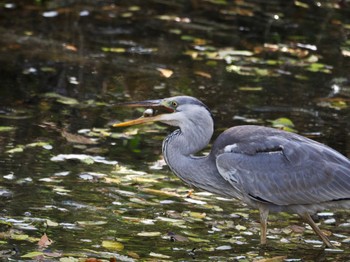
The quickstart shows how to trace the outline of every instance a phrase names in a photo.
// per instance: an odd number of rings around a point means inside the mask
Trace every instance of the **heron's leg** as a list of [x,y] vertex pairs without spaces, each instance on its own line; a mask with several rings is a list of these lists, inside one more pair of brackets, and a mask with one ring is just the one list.
[[260,212],[260,225],[261,229],[260,236],[260,244],[262,245],[266,245],[267,241],[266,242],[267,232],[267,222],[269,211],[269,209],[263,206],[260,206],[259,210]]
[[330,248],[334,248],[334,247],[326,236],[319,228],[316,224],[311,217],[309,213],[303,213],[298,215],[303,218],[312,228],[317,235],[319,236],[326,246]]

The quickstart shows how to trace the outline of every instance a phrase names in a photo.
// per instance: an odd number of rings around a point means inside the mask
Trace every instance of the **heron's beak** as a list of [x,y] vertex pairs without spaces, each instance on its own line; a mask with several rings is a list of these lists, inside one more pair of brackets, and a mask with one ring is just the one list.
[[[143,107],[152,109],[157,110],[167,111],[171,113],[175,111],[167,107],[163,104],[163,100],[144,100],[146,101],[133,102],[129,102],[121,104],[117,104],[120,106],[131,107]],[[140,117],[140,118],[124,122],[118,123],[113,125],[113,127],[123,127],[146,123],[151,122],[159,121],[163,120],[161,119],[163,114],[158,114],[160,115],[144,116]]]
[[139,118],[132,120],[115,124],[114,123],[113,127],[123,127],[135,125],[139,124],[143,124],[148,122],[152,122],[159,121],[161,115],[156,115],[158,116],[149,117],[145,117],[143,116]]
[[146,101],[129,102],[121,103],[117,104],[117,106],[128,107],[139,107],[152,108],[163,107],[162,102],[162,100],[144,100]]

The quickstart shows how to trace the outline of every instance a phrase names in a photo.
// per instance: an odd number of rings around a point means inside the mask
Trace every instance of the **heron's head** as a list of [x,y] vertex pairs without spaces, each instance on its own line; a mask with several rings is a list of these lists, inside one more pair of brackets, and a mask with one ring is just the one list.
[[134,107],[143,107],[148,108],[143,116],[137,119],[115,124],[112,126],[117,127],[121,127],[158,121],[173,126],[178,126],[182,129],[190,128],[197,125],[204,125],[208,128],[213,128],[213,122],[211,114],[206,105],[194,97],[186,96],[178,96],[157,100],[148,100],[137,102],[124,103],[123,106]]

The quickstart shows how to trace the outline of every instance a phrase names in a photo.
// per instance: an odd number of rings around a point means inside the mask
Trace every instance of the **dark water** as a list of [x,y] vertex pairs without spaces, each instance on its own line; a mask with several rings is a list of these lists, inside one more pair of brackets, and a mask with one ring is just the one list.
[[[139,1],[1,1],[0,21],[0,143],[1,245],[3,260],[40,260],[74,261],[89,257],[104,259],[116,257],[118,261],[248,261],[275,258],[279,261],[345,261],[349,259],[350,223],[348,210],[319,215],[321,228],[333,233],[329,238],[339,243],[342,252],[321,249],[315,235],[296,216],[284,214],[270,215],[269,245],[266,250],[259,248],[258,213],[230,200],[196,191],[188,198],[188,189],[163,164],[161,157],[161,140],[171,131],[167,127],[156,125],[119,130],[110,128],[110,122],[140,116],[142,111],[120,109],[114,105],[119,102],[165,97],[182,94],[198,97],[212,109],[216,124],[215,136],[230,126],[250,123],[271,126],[277,118],[287,118],[293,122],[295,131],[329,145],[350,157],[350,78],[350,3],[346,1]],[[52,244],[41,247],[36,244],[45,232],[52,240]],[[300,234],[295,225],[306,231]]]

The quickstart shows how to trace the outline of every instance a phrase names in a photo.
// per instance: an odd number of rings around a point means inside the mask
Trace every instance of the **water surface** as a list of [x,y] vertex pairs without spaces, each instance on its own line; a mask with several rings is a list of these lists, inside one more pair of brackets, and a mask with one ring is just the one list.
[[[114,256],[118,261],[249,261],[274,258],[278,261],[346,261],[349,257],[350,222],[347,210],[319,214],[318,221],[322,229],[329,231],[330,239],[339,243],[340,251],[324,250],[311,230],[296,215],[272,214],[269,220],[269,245],[265,250],[259,247],[259,217],[257,211],[251,210],[238,202],[195,190],[189,197],[189,189],[168,170],[161,157],[161,141],[172,129],[158,124],[117,130],[110,127],[112,122],[140,116],[143,111],[122,109],[115,106],[118,102],[166,97],[181,94],[198,97],[212,109],[216,124],[214,137],[232,125],[253,124],[278,127],[297,132],[329,145],[345,155],[350,156],[350,86],[349,82],[350,48],[350,11],[348,2],[270,1],[52,1],[1,1],[0,26],[0,121],[1,241],[4,260],[40,260],[75,261],[88,258],[109,259]],[[53,242],[37,245],[44,232]],[[290,120],[295,126],[286,126]],[[281,122],[273,120],[287,118]]]

